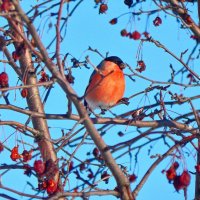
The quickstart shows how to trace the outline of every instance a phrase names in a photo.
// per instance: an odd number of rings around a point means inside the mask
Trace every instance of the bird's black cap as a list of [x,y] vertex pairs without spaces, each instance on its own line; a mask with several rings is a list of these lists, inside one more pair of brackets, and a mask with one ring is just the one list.
[[119,57],[115,56],[111,56],[106,58],[103,60],[113,62],[119,66],[119,68],[123,70],[125,68],[125,64],[123,62]]

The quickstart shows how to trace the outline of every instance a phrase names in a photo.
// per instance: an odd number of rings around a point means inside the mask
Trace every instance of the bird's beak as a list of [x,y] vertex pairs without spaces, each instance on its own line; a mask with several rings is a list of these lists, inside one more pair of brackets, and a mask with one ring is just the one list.
[[119,64],[121,65],[119,66],[121,70],[125,69],[126,68],[126,64],[125,63],[121,63],[123,64]]

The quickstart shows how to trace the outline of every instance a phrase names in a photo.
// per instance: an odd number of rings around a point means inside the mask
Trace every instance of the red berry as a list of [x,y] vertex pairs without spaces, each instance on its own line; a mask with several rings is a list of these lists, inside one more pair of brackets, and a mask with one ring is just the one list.
[[147,39],[150,38],[150,34],[149,33],[145,31],[143,34]]
[[11,9],[11,5],[10,0],[3,0],[2,4],[1,5],[1,10],[5,12],[7,12]]
[[141,38],[141,34],[137,31],[135,31],[131,34],[131,38],[135,40],[139,40]]
[[189,16],[191,15],[185,14],[184,19],[185,22],[189,25],[193,24],[193,21],[191,17]]
[[88,169],[89,173],[89,174],[86,176],[90,179],[94,178],[94,175],[91,169]]
[[21,96],[24,98],[26,98],[28,95],[28,89],[27,88],[23,88],[21,92]]
[[118,20],[117,18],[114,18],[108,22],[112,25],[117,24]]
[[124,136],[124,134],[121,130],[120,132],[119,130],[118,135],[120,137]]
[[137,178],[138,177],[134,174],[133,174],[129,176],[129,182],[131,183],[135,182],[135,181]]
[[98,157],[99,155],[99,151],[96,147],[95,149],[94,147],[93,152],[94,157]]
[[74,166],[74,162],[72,160],[69,164],[69,172],[73,170]]
[[195,166],[196,172],[199,173],[200,173],[200,164],[199,164]]
[[32,154],[33,150],[29,150],[31,151],[24,150],[22,154],[23,160],[23,162],[27,162],[32,159]]
[[102,175],[101,174],[101,179],[104,179],[104,181],[107,185],[109,180],[110,175],[106,172],[108,171],[104,171]]
[[51,179],[47,181],[47,192],[48,194],[52,194],[56,192],[57,188],[57,183],[52,179]]
[[137,71],[141,73],[141,72],[145,71],[146,67],[145,63],[143,63],[145,62],[141,60],[137,62],[137,63],[139,67],[140,68],[136,68]]
[[45,71],[41,71],[41,79],[40,77],[39,82],[45,82],[49,81],[49,77],[46,73]]
[[128,35],[128,33],[126,29],[122,29],[120,33],[122,37],[124,37]]
[[80,164],[80,171],[82,171],[86,169],[85,163],[84,162]]
[[32,170],[30,165],[26,164],[24,164],[24,170],[25,168],[24,174],[28,176],[29,178],[32,174]]
[[4,150],[4,146],[3,143],[0,142],[0,153]]
[[4,88],[9,86],[8,81],[8,74],[6,72],[2,72],[0,75],[0,87],[3,88]]
[[46,190],[47,188],[47,180],[45,180],[41,182],[38,182],[38,189],[41,190]]
[[71,75],[73,74],[71,73],[67,73],[69,74],[65,75],[66,80],[71,84],[74,84],[75,77]]
[[14,161],[16,161],[22,157],[19,153],[18,150],[18,146],[15,146],[11,151],[11,153],[10,158]]
[[191,35],[190,38],[196,40],[198,40],[198,37],[195,35]]
[[36,173],[40,175],[44,173],[45,169],[45,165],[43,161],[41,160],[36,160],[34,163],[34,169],[36,172]]
[[182,171],[184,172],[180,175],[180,180],[181,184],[183,184],[186,188],[190,183],[191,177],[188,171],[184,170],[186,171]]
[[154,26],[160,26],[158,25],[162,24],[162,19],[160,17],[156,17],[153,22]]
[[176,169],[178,169],[179,165],[179,163],[177,162],[175,162],[171,165]]
[[176,176],[176,172],[174,168],[175,167],[170,167],[166,172],[166,176],[169,181],[170,181],[174,180]]
[[20,56],[17,52],[18,51],[14,51],[13,53],[12,51],[12,57],[16,63],[17,60],[19,60]]
[[173,184],[175,189],[177,190],[175,191],[178,191],[184,188],[184,186],[180,181],[180,176],[176,176],[174,179],[174,180]]
[[108,9],[108,8],[107,4],[102,3],[100,6],[99,10],[99,14],[101,14],[105,13]]

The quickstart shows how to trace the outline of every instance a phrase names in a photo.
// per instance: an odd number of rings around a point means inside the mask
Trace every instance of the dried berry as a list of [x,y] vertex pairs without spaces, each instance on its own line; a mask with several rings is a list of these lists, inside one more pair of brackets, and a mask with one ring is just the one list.
[[119,130],[118,135],[120,137],[124,136],[124,134],[121,130],[120,132]]
[[124,0],[124,4],[128,6],[130,8],[132,6],[133,2],[133,0]]
[[94,157],[98,157],[99,155],[99,151],[96,147],[95,149],[94,147],[93,152]]
[[89,173],[89,174],[86,176],[90,179],[94,178],[94,175],[91,169],[88,169]]
[[107,13],[105,12],[109,9],[108,8],[107,4],[102,3],[99,8],[99,14],[100,14]]
[[27,162],[31,160],[32,158],[32,154],[33,150],[27,151],[28,150],[24,150],[22,154],[23,160],[23,162]]
[[145,31],[143,34],[147,39],[150,38],[150,34],[149,33]]
[[36,172],[36,173],[40,175],[44,173],[45,169],[45,165],[43,161],[41,160],[36,160],[34,163],[34,169]]
[[41,71],[40,75],[41,73],[41,78],[39,80],[40,84],[41,82],[45,82],[49,81],[49,77],[46,73],[45,71]]
[[140,68],[136,68],[137,71],[141,73],[141,72],[145,71],[146,67],[145,63],[143,63],[145,62],[141,60],[137,62],[137,63],[139,67]]
[[122,29],[120,33],[122,37],[126,37],[128,34],[127,30],[126,29]]
[[104,179],[104,181],[107,185],[108,184],[110,175],[106,172],[108,171],[104,171],[101,176],[101,179]]
[[72,76],[72,73],[67,73],[69,74],[65,75],[66,79],[70,84],[74,84],[74,80],[75,80],[74,76]]
[[108,22],[112,25],[113,25],[117,24],[118,20],[117,18],[114,18]]
[[80,171],[82,171],[86,169],[85,163],[84,162],[80,164]]
[[25,169],[24,174],[27,175],[29,178],[32,174],[32,170],[30,165],[26,164],[25,163],[24,168]]
[[73,170],[74,166],[74,162],[72,160],[69,164],[68,168],[69,170],[69,172]]
[[160,17],[156,17],[153,22],[154,26],[160,26],[158,25],[162,24],[162,19]]

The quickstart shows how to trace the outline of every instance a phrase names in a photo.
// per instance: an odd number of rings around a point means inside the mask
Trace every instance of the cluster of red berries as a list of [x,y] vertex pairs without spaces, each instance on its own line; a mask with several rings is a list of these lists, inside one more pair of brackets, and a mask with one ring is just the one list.
[[[47,75],[46,72],[42,70],[40,74],[41,76],[40,80],[39,78],[39,83],[46,82],[50,80],[48,73]],[[28,89],[27,88],[23,88],[21,91],[21,95],[24,99],[25,98],[28,96]]]
[[50,80],[48,73],[47,75],[46,73],[43,69],[40,74],[41,76],[40,80],[39,78],[39,83],[44,82],[46,82]]
[[1,9],[1,11],[7,12],[10,11],[12,5],[10,1],[11,0],[2,0]]
[[49,195],[50,195],[54,194],[57,190],[58,189],[58,185],[57,182],[52,179],[46,180],[46,179],[43,181],[38,183],[38,189],[41,190],[46,190]]
[[181,175],[177,175],[176,169],[177,170],[179,166],[178,162],[174,162],[166,172],[166,176],[169,181],[169,182],[173,182],[174,188],[175,188],[177,192],[178,191],[182,189],[186,189],[189,185],[190,183],[191,177],[188,171],[186,170],[183,171]]
[[11,151],[11,153],[10,157],[13,161],[17,161],[19,159],[23,159],[23,162],[27,162],[31,160],[32,158],[32,154],[33,150],[31,149],[30,151],[24,150],[21,155],[19,152],[19,146],[15,146]]
[[6,72],[2,72],[0,75],[0,87],[3,88],[4,88],[9,86],[8,81],[8,74]]
[[[17,161],[19,159],[23,159],[23,162],[27,162],[31,160],[32,156],[32,154],[33,150],[27,151],[28,150],[24,150],[22,154],[19,153],[19,146],[15,146],[11,151],[11,153],[10,157],[13,161]],[[57,182],[52,179],[44,179],[43,181],[39,181],[39,182],[38,186],[39,190],[46,190],[49,195],[50,193],[50,195],[54,193],[58,190],[58,186]],[[36,160],[34,163],[33,168],[37,174],[39,176],[45,175],[44,174],[47,169],[48,170],[45,163],[41,160]],[[31,168],[29,165],[25,164],[24,166],[25,172],[25,174],[29,175],[33,174],[31,172]]]
[[[41,181],[39,181],[38,185],[38,189],[41,190],[46,190],[49,195],[54,194],[58,189],[58,185],[56,181],[50,178],[51,179],[46,178],[48,179],[45,179]],[[45,163],[41,160],[35,160],[34,165],[33,167],[38,176],[40,176],[44,175],[45,171],[47,170],[46,163]]]
[[126,29],[122,29],[120,33],[122,37],[129,37],[131,39],[135,40],[139,40],[141,38],[141,34],[137,31],[135,31],[131,33],[132,32],[127,32],[127,30]]

